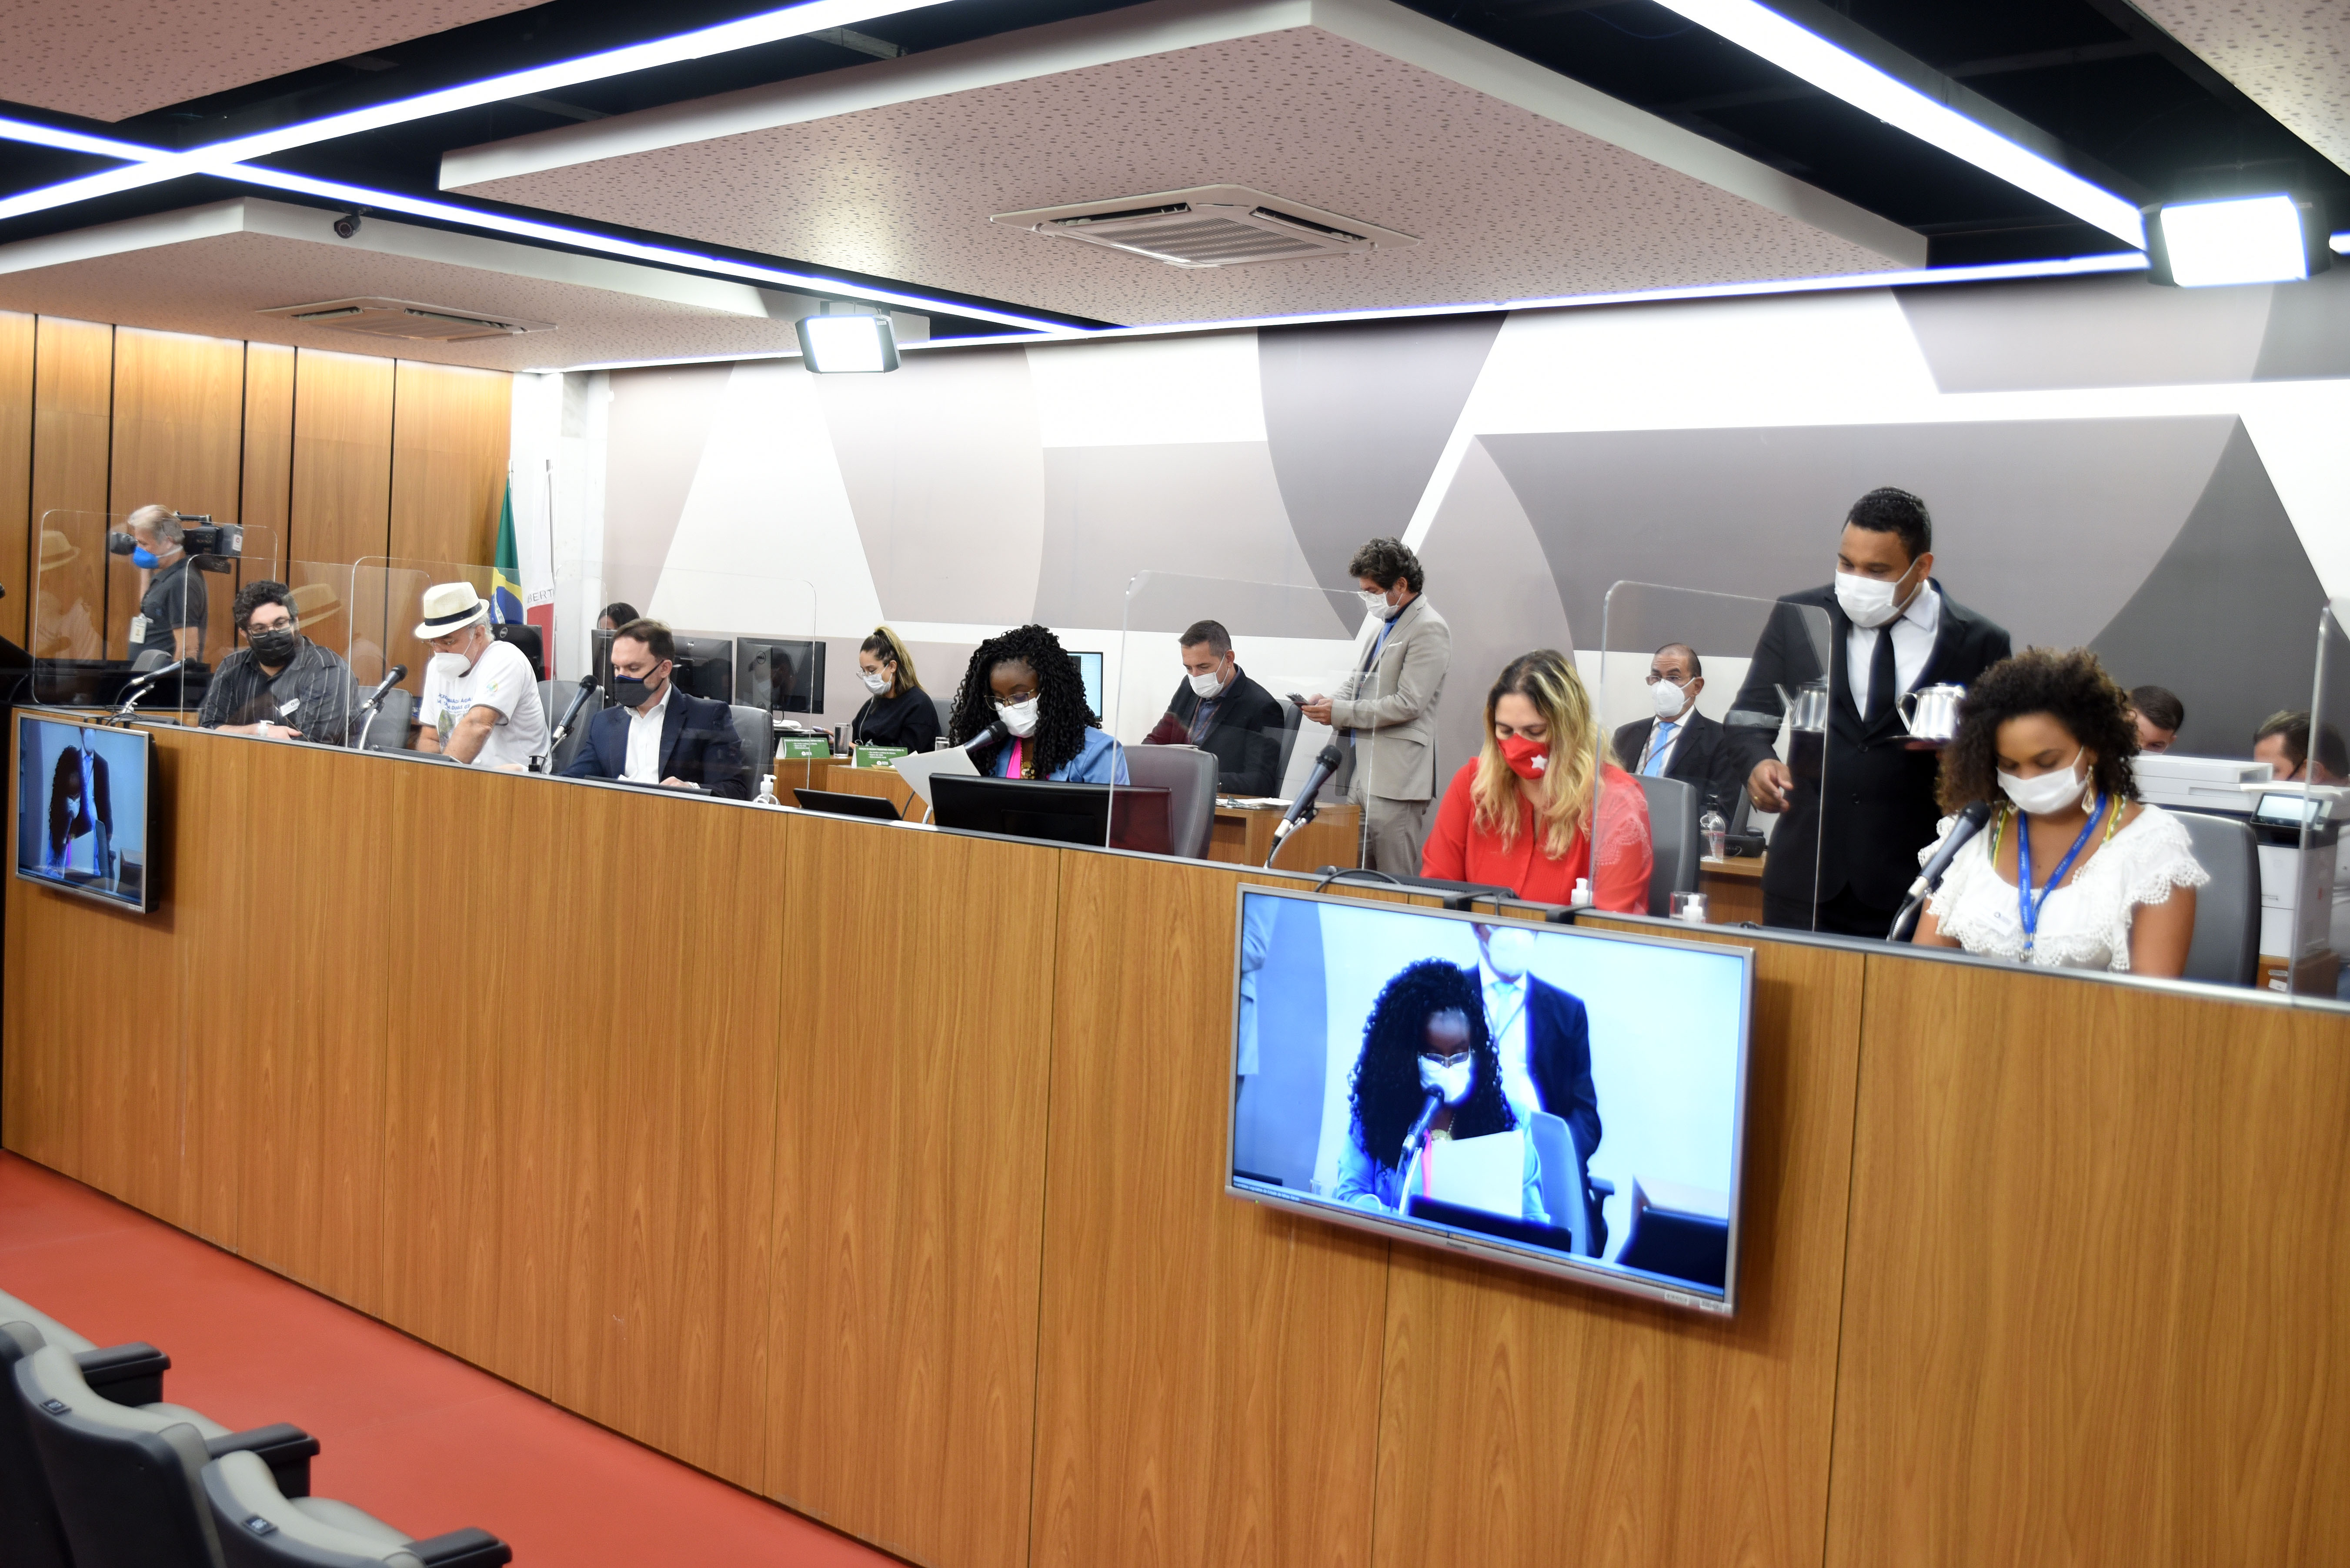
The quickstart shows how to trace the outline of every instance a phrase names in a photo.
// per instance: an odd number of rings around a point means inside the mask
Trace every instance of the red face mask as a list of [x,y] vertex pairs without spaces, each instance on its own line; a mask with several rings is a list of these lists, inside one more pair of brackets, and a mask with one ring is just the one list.
[[1545,774],[1552,747],[1546,742],[1537,742],[1520,736],[1513,735],[1499,742],[1502,753],[1510,769],[1520,777],[1530,780],[1539,780]]

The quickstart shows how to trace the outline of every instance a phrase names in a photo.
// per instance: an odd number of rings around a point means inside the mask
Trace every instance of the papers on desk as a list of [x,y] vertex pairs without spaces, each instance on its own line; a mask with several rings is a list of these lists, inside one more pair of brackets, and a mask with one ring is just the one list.
[[1278,797],[1219,795],[1216,802],[1217,807],[1224,809],[1285,809],[1290,802]]
[[897,758],[892,766],[928,807],[933,806],[931,779],[940,773],[976,778],[978,771],[967,752],[959,747],[922,753],[911,753]]
[[1523,1132],[1515,1130],[1464,1139],[1431,1138],[1415,1158],[1413,1168],[1408,1171],[1405,1189],[1446,1202],[1515,1218],[1523,1215],[1525,1150]]

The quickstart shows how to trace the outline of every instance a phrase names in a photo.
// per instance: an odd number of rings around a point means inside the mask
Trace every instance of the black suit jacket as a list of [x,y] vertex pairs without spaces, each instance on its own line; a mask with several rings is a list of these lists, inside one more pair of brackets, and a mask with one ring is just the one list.
[[[1233,685],[1216,699],[1218,705],[1201,747],[1218,757],[1218,791],[1229,794],[1268,796],[1277,794],[1281,782],[1278,773],[1283,719],[1281,704],[1267,690],[1245,676],[1236,664]],[[1177,722],[1167,732],[1179,729],[1186,732],[1201,701],[1186,681],[1179,686],[1167,709],[1168,716]],[[1165,738],[1154,731],[1154,737],[1165,743]]]
[[[1917,852],[1933,840],[1940,815],[1936,800],[1939,753],[1906,749],[1907,731],[1897,706],[1864,722],[1851,689],[1845,649],[1851,625],[1828,586],[1784,597],[1764,629],[1727,729],[1745,773],[1770,754],[1783,708],[1777,689],[1794,690],[1825,674],[1831,693],[1824,772],[1799,744],[1791,764],[1797,776],[1790,808],[1773,835],[1762,882],[1765,894],[1808,900],[1814,897],[1811,869],[1817,851],[1817,899],[1825,902],[1848,888],[1862,901],[1891,911],[1919,871]],[[1911,689],[1945,682],[1971,687],[1984,670],[2012,652],[2008,632],[1942,592],[1935,645]],[[1796,606],[1825,610],[1831,625],[1826,671],[1820,670],[1818,652]]]
[[[1690,783],[1700,793],[1700,816],[1709,810],[1719,813],[1726,825],[1731,819],[1748,769],[1741,767],[1741,752],[1734,746],[1721,723],[1692,710],[1681,722],[1683,726],[1664,771],[1663,776]],[[1638,773],[1643,752],[1658,721],[1652,718],[1623,725],[1614,732],[1613,746],[1619,765],[1628,773]]]
[[[750,798],[748,769],[728,705],[672,689],[663,720],[658,778],[678,777],[697,784],[710,794],[739,800]],[[567,777],[619,779],[625,774],[629,711],[615,706],[594,715],[586,741],[565,773]]]
[[[1567,1122],[1577,1151],[1577,1188],[1589,1199],[1588,1157],[1599,1145],[1603,1129],[1591,1071],[1587,1012],[1578,997],[1537,979],[1531,979],[1527,1006],[1528,1070],[1543,1109]],[[1595,1235],[1604,1240],[1605,1232],[1597,1203],[1588,1207]]]

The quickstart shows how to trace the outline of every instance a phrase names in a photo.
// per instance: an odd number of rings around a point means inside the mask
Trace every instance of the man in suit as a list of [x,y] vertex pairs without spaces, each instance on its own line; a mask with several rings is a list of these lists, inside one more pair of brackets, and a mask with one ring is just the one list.
[[1657,717],[1624,724],[1614,732],[1612,746],[1619,765],[1636,775],[1659,776],[1689,782],[1700,794],[1700,816],[1711,810],[1729,823],[1748,771],[1722,725],[1696,710],[1704,683],[1701,663],[1694,649],[1684,644],[1669,644],[1656,651],[1647,680]]
[[[1746,769],[1746,787],[1757,809],[1784,814],[1772,839],[1762,880],[1765,924],[1882,938],[1918,867],[1918,852],[1936,836],[1938,754],[1911,747],[1897,703],[1903,693],[1937,683],[1968,685],[2012,651],[2007,631],[1950,597],[1934,580],[1930,516],[1920,498],[1898,489],[1881,487],[1855,503],[1841,531],[1834,584],[1784,597],[1764,629],[1727,729]],[[1784,706],[1780,694],[1824,680],[1829,694],[1825,736],[1795,736],[1796,770],[1777,759],[1772,749]],[[1823,612],[1829,630],[1824,649],[1814,634]]]
[[678,691],[673,680],[675,645],[671,629],[658,621],[639,618],[616,631],[610,651],[614,683],[612,705],[594,716],[586,741],[565,773],[566,777],[618,779],[694,790],[737,800],[750,798],[748,769],[728,705]]
[[1185,630],[1179,639],[1187,680],[1175,691],[1165,715],[1144,739],[1144,744],[1189,744],[1211,753],[1218,758],[1217,788],[1222,794],[1271,796],[1280,789],[1279,761],[1284,722],[1281,703],[1265,689],[1244,675],[1233,657],[1230,635],[1221,622],[1201,619]]
[[1413,552],[1395,538],[1375,538],[1358,549],[1348,566],[1377,628],[1342,696],[1315,695],[1303,706],[1304,716],[1346,734],[1355,753],[1348,798],[1363,805],[1367,867],[1401,875],[1419,876],[1436,788],[1435,717],[1452,649],[1449,625],[1424,598],[1425,571]]
[[[1605,1244],[1606,1226],[1589,1187],[1588,1160],[1601,1141],[1602,1127],[1591,1067],[1587,1012],[1578,997],[1530,974],[1534,934],[1522,929],[1472,922],[1481,957],[1477,976],[1485,1002],[1489,1029],[1501,1062],[1503,1094],[1521,1120],[1534,1111],[1547,1112],[1566,1122],[1576,1154],[1576,1189],[1584,1195],[1596,1248]],[[1554,1215],[1553,1223],[1566,1224],[1565,1218]]]

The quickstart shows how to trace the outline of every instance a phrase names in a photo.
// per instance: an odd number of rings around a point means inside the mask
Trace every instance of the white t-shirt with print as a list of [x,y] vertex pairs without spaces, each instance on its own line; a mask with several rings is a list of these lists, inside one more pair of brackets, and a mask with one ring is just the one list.
[[473,765],[527,764],[530,758],[546,751],[548,730],[536,683],[525,655],[511,644],[494,641],[463,676],[447,677],[427,665],[419,722],[433,728],[445,753],[457,724],[475,707],[489,707],[500,715]]

